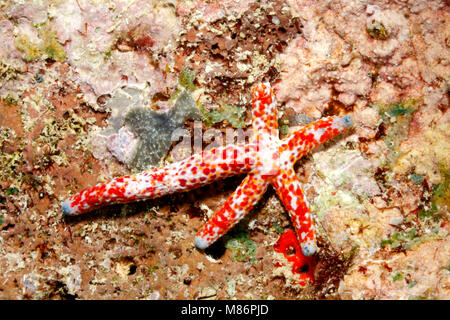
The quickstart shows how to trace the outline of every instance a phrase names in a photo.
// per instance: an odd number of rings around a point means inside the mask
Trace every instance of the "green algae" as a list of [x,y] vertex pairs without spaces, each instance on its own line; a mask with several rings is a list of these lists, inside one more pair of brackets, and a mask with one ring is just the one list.
[[450,205],[450,171],[446,168],[442,167],[440,168],[441,174],[441,183],[433,186],[433,192],[432,196],[430,200],[430,204],[429,208],[421,210],[417,216],[421,219],[432,218],[435,220],[439,220],[447,211]]
[[35,43],[30,40],[28,36],[24,35],[18,35],[15,39],[14,44],[17,49],[25,53],[24,59],[29,62],[34,61],[41,59],[49,59],[62,62],[66,60],[66,54],[62,46],[58,41],[56,37],[56,33],[52,31],[47,27],[44,26],[39,28],[39,37],[41,41]]
[[159,266],[155,265],[156,266],[153,266],[147,269],[146,273],[148,274],[146,275],[150,275],[159,269]]
[[436,204],[432,201],[429,209],[423,209],[419,211],[418,216],[419,219],[424,220],[424,219],[433,217],[438,211]]
[[197,88],[195,84],[194,83],[196,76],[196,75],[195,71],[187,68],[185,68],[180,72],[178,80],[179,84],[189,91],[195,91]]
[[[424,242],[441,239],[443,236],[439,221],[447,214],[449,198],[450,194],[449,189],[449,171],[441,167],[441,173],[442,179],[440,184],[433,185],[433,192],[427,201],[427,205],[422,208],[417,215],[418,219],[416,226],[395,232],[387,239],[382,240],[380,244],[382,248],[389,246],[391,249],[402,250],[411,250],[417,248],[418,245]],[[415,220],[412,215],[405,218],[405,223],[409,224],[414,222]],[[421,176],[420,181],[424,180],[424,176]]]
[[401,247],[406,249],[409,243],[409,241],[413,240],[416,236],[418,231],[414,228],[413,228],[400,232],[396,232],[388,239],[383,240],[382,239],[381,244],[382,249],[388,245],[393,249]]
[[272,223],[272,227],[276,233],[281,234],[285,231],[284,230],[277,222],[273,222],[275,223]]
[[422,184],[423,180],[424,182],[425,176],[413,173],[413,174],[410,175],[409,178],[412,182],[418,185]]
[[22,152],[17,151],[13,153],[4,153],[0,154],[0,165],[2,169],[1,171],[0,169],[0,178],[3,180],[10,179],[8,178],[14,177],[19,178],[16,168],[20,167],[23,163],[23,157]]
[[289,132],[289,125],[283,124],[279,127],[280,134],[285,135]]
[[24,59],[29,62],[37,60],[42,56],[42,52],[41,48],[38,44],[31,42],[31,40],[25,35],[20,35],[15,38],[14,44],[17,49],[25,53]]
[[47,55],[51,60],[63,62],[66,58],[66,54],[61,44],[57,40],[55,32],[49,31],[48,30],[40,32],[41,37],[43,40],[43,49]]
[[372,23],[371,24],[367,26],[366,30],[370,37],[377,40],[386,40],[388,37],[388,32],[386,28],[383,24],[383,23],[376,21],[372,21]]
[[19,101],[14,98],[13,95],[8,93],[4,99],[5,102],[8,106],[17,105]]
[[418,100],[411,98],[404,101],[390,104],[376,104],[373,106],[377,109],[381,119],[386,125],[386,131],[383,140],[390,151],[385,160],[382,166],[390,170],[394,167],[397,161],[402,154],[399,150],[400,143],[408,137],[409,128],[413,113],[418,109]]
[[[226,121],[234,128],[243,128],[245,125],[245,108],[242,108],[224,103],[220,103],[220,108],[216,110],[209,111],[201,105],[199,107],[201,113],[202,119],[207,126],[213,126],[214,124]],[[198,89],[194,82],[196,78],[196,72],[188,68],[184,68],[180,73],[178,79],[179,85],[183,87],[188,91],[192,92]],[[177,91],[171,98],[171,100],[177,99],[182,91]]]
[[404,279],[404,276],[402,272],[398,272],[393,276],[392,281],[394,282],[399,281]]
[[241,262],[248,261],[254,262],[255,260],[254,256],[256,252],[256,245],[254,241],[243,238],[238,239],[232,239],[227,242],[226,248],[231,250],[231,258],[233,261],[237,261]]
[[421,232],[417,229],[413,227],[411,228],[393,233],[391,237],[387,239],[382,240],[380,244],[381,248],[385,248],[389,245],[391,249],[402,250],[412,250],[418,247],[418,245],[424,242],[435,240],[443,238],[437,231],[428,233],[424,233],[420,236]]
[[19,189],[18,189],[15,187],[11,187],[7,189],[5,193],[6,193],[7,196],[12,195],[17,195],[19,193]]
[[224,237],[225,243],[225,247],[231,251],[231,255],[230,256],[233,261],[244,262],[256,262],[255,254],[256,256],[257,247],[255,241],[251,240],[249,234],[248,229],[246,223],[241,222],[226,235]]
[[441,174],[441,183],[433,186],[433,195],[432,202],[434,202],[438,208],[442,210],[447,209],[450,205],[450,169],[441,166],[440,170]]
[[200,108],[204,122],[209,126],[225,121],[231,124],[232,127],[237,128],[241,128],[245,127],[245,109],[235,106],[223,103],[220,104],[220,109],[208,111],[202,105]]

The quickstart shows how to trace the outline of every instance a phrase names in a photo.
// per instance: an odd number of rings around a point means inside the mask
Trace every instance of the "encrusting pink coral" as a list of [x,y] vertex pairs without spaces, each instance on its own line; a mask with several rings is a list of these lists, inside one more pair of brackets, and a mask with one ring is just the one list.
[[353,125],[353,121],[349,115],[341,117],[335,116],[320,119],[295,131],[281,141],[278,136],[278,127],[276,101],[269,83],[260,83],[253,90],[252,122],[253,134],[248,144],[229,145],[209,150],[168,166],[150,170],[139,174],[120,177],[84,190],[66,200],[62,205],[62,212],[68,215],[78,215],[109,204],[136,201],[158,197],[176,192],[190,190],[209,183],[215,180],[242,173],[249,173],[236,191],[221,206],[197,234],[195,241],[198,248],[205,249],[226,233],[250,211],[265,192],[269,183],[273,185],[283,204],[289,213],[304,255],[311,256],[316,252],[315,232],[311,213],[299,181],[293,168],[294,163],[314,148],[334,137]]

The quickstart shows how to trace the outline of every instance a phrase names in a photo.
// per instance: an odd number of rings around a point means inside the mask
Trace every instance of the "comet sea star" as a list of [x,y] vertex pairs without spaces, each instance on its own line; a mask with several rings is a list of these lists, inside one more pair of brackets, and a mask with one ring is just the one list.
[[190,190],[222,178],[243,173],[249,173],[234,193],[220,207],[198,233],[195,239],[196,246],[201,249],[205,249],[226,233],[248,213],[262,196],[269,184],[273,185],[284,206],[289,213],[304,255],[309,256],[313,255],[317,249],[313,222],[306,198],[293,168],[294,163],[315,147],[334,137],[353,125],[352,118],[348,115],[342,117],[334,116],[320,119],[295,131],[282,140],[279,140],[276,102],[269,83],[260,83],[253,90],[252,123],[253,133],[249,143],[224,146],[199,153],[179,162],[163,167],[149,170],[143,173],[116,178],[86,189],[68,198],[62,205],[63,214],[78,215],[108,204],[129,202],[159,197],[176,192]]

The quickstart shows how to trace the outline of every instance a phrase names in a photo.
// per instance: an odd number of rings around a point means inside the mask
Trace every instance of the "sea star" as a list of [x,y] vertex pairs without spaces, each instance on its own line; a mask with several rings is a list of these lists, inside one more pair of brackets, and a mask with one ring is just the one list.
[[196,246],[201,249],[205,249],[228,231],[248,213],[262,196],[269,184],[272,184],[289,214],[305,256],[312,256],[316,251],[316,243],[314,227],[311,213],[299,181],[293,168],[294,163],[311,150],[321,144],[334,137],[353,125],[352,118],[348,115],[342,117],[334,116],[323,118],[298,129],[282,140],[279,140],[276,101],[269,83],[261,83],[253,88],[252,122],[253,133],[249,143],[230,145],[209,150],[192,156],[182,161],[163,167],[149,170],[143,173],[116,178],[86,189],[68,198],[62,205],[62,212],[68,215],[77,215],[111,203],[122,203],[158,197],[176,192],[190,190],[221,178],[244,173],[249,173],[234,193],[220,207],[198,233],[195,239]]

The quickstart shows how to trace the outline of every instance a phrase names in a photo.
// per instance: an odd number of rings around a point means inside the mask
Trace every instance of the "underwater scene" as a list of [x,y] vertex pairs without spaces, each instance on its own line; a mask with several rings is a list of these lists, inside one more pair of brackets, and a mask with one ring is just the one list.
[[448,113],[450,74],[450,4],[444,0],[366,0],[362,1],[292,0],[164,0],[0,0],[0,300],[99,300],[450,300],[450,117]]

